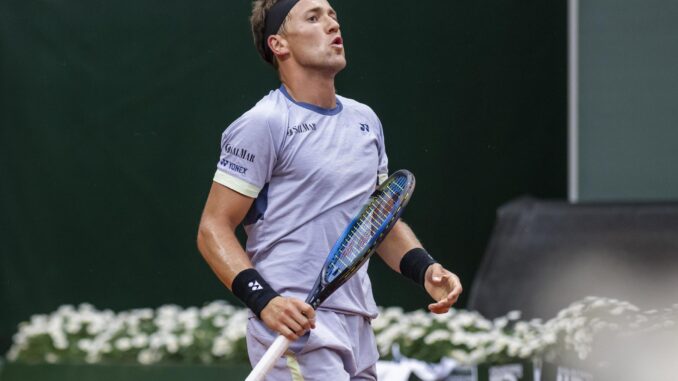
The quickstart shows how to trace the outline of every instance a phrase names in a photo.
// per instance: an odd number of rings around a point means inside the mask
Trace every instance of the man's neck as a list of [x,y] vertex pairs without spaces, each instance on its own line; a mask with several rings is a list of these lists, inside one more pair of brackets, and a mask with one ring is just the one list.
[[281,75],[281,80],[287,91],[295,101],[307,103],[327,109],[332,109],[336,107],[336,101],[334,81],[334,75],[330,76],[326,74],[314,73],[304,73],[304,75]]

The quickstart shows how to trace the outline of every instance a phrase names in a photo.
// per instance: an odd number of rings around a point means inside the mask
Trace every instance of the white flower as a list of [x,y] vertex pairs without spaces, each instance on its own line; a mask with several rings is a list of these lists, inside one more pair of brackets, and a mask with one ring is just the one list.
[[183,325],[184,329],[191,331],[197,328],[200,322],[199,317],[199,313],[198,309],[194,307],[190,307],[182,312],[180,312],[178,317],[178,321]]
[[524,322],[520,321],[522,322],[517,322],[514,327],[514,331],[515,330],[517,334],[527,334],[530,330],[531,327],[530,326],[527,322]]
[[81,303],[78,307],[78,311],[81,313],[86,312],[95,311],[94,306],[88,303]]
[[145,334],[140,334],[133,336],[131,339],[131,344],[136,348],[142,348],[148,345],[149,340],[147,335]]
[[392,345],[398,337],[408,330],[407,325],[395,323],[388,327],[378,334],[376,336],[376,341],[379,351],[384,355],[389,353]]
[[215,301],[207,305],[202,308],[199,313],[202,319],[208,319],[218,314],[227,316],[233,313],[236,309],[236,308],[228,304],[224,301]]
[[478,364],[486,361],[488,354],[483,348],[476,348],[467,355],[466,361],[463,362],[466,364]]
[[245,337],[246,333],[246,329],[248,317],[248,312],[244,309],[234,313],[228,321],[226,325],[221,329],[221,335],[227,339],[234,342],[240,339]]
[[212,348],[212,354],[216,357],[221,357],[225,355],[230,354],[233,348],[230,341],[222,337],[218,337],[214,341]]
[[466,343],[466,337],[467,335],[465,331],[459,330],[458,331],[454,331],[449,337],[451,341],[453,344],[462,345]]
[[489,320],[483,319],[479,319],[475,322],[474,326],[479,329],[484,330],[491,330],[492,328],[492,324]]
[[52,363],[50,364],[57,363],[59,359],[59,358],[56,354],[52,353],[47,353],[45,356],[45,361],[48,363]]
[[217,315],[212,319],[212,323],[215,327],[222,328],[226,326],[228,322],[228,320],[225,316],[221,315]]
[[7,354],[7,359],[10,361],[16,361],[18,358],[19,354],[21,350],[20,347],[15,345],[16,346],[12,346]]
[[187,347],[192,345],[194,341],[194,336],[191,334],[185,333],[179,336],[179,344],[183,347]]
[[81,351],[88,352],[92,349],[90,349],[92,346],[92,340],[88,339],[81,339],[77,341],[77,346]]
[[450,313],[446,314],[432,314],[431,317],[435,322],[442,323],[447,322],[453,314],[454,313]]
[[398,320],[402,317],[403,313],[403,309],[399,307],[390,307],[385,309],[383,313],[379,314],[385,319],[392,320]]
[[96,315],[92,315],[88,325],[87,330],[86,330],[88,334],[93,336],[98,334],[102,332],[106,328],[107,322],[102,316]]
[[511,339],[508,343],[508,347],[507,352],[509,356],[513,357],[517,356],[519,351],[521,348],[521,344],[519,341]]
[[176,316],[169,313],[164,313],[158,315],[154,320],[154,322],[157,326],[159,330],[166,331],[172,331],[178,328],[178,321]]
[[521,311],[515,310],[511,311],[506,315],[506,317],[509,321],[519,320],[521,316]]
[[115,343],[115,347],[116,349],[124,352],[132,348],[132,343],[129,337],[123,337],[118,339]]
[[532,352],[533,350],[532,346],[528,345],[524,345],[519,349],[518,356],[519,357],[523,359],[526,359],[532,356]]
[[429,327],[432,323],[432,319],[428,313],[421,310],[417,310],[410,313],[410,321],[414,324],[420,325],[424,327]]
[[180,307],[176,305],[171,304],[169,305],[165,305],[158,308],[156,312],[157,316],[172,317],[173,317],[180,313],[181,309]]
[[404,334],[407,339],[411,341],[415,341],[422,337],[426,334],[426,330],[424,328],[420,327],[415,327],[410,330],[409,330]]
[[56,314],[64,316],[69,316],[75,313],[75,308],[71,305],[62,305],[57,309]]
[[494,324],[495,328],[502,329],[506,327],[508,323],[509,319],[505,317],[501,317],[494,320]]
[[85,359],[86,362],[91,364],[99,362],[101,357],[98,352],[89,352],[91,353],[87,353]]
[[155,363],[159,361],[161,357],[158,353],[149,349],[145,350],[143,350],[138,353],[137,358],[137,359],[141,364],[148,365]]
[[390,324],[390,320],[382,317],[382,315],[379,315],[378,317],[373,320],[372,320],[371,324],[374,331],[379,331],[385,328]]
[[179,348],[179,344],[176,336],[172,335],[168,335],[165,340],[165,345],[169,353],[175,353],[177,352]]
[[557,340],[557,335],[553,332],[544,332],[542,336],[541,337],[541,341],[548,345],[551,344],[555,344]]
[[469,354],[467,352],[460,350],[454,350],[449,353],[450,357],[458,361],[463,364],[467,364],[471,363]]
[[69,322],[65,325],[64,330],[69,334],[75,334],[79,332],[81,328],[81,323],[77,320],[69,320]]
[[466,336],[466,345],[471,348],[474,348],[478,346],[483,338],[485,338],[485,336],[481,336],[476,334],[471,334]]
[[67,340],[66,339],[63,335],[55,335],[57,336],[53,336],[53,342],[55,349],[62,350],[63,350],[67,349],[69,345]]
[[143,308],[145,309],[136,309],[131,311],[132,316],[136,319],[139,320],[148,320],[152,319],[154,314],[152,309],[148,308]]
[[455,317],[455,319],[459,326],[464,327],[468,327],[474,325],[478,319],[476,315],[472,313],[464,312],[459,312]]
[[424,338],[424,342],[428,345],[430,345],[438,341],[449,341],[450,339],[450,332],[443,330],[438,329],[430,333]]

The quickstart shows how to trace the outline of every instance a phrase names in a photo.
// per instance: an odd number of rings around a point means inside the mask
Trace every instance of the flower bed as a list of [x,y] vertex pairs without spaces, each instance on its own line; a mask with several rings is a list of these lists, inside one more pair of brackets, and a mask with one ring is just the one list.
[[[523,321],[516,310],[498,319],[489,320],[474,312],[454,309],[448,314],[436,315],[421,311],[406,312],[396,307],[385,308],[373,322],[378,348],[384,360],[400,355],[429,362],[437,362],[444,358],[451,358],[462,364],[501,363],[539,358],[547,361],[570,363],[575,360],[594,359],[596,364],[606,362],[605,355],[617,339],[655,336],[666,337],[667,333],[676,334],[678,305],[662,310],[641,311],[634,305],[612,299],[590,297],[569,306],[552,319]],[[230,364],[246,363],[245,334],[247,311],[217,300],[201,308],[169,305],[154,309],[139,309],[115,313],[109,310],[97,310],[92,305],[63,306],[49,315],[35,315],[28,321],[20,324],[7,358],[11,362],[29,363],[102,364]]]
[[109,310],[101,311],[86,303],[76,307],[66,305],[49,315],[35,315],[27,322],[21,323],[7,357],[9,361],[32,363],[138,363],[142,364],[171,363],[198,364],[231,363],[247,363],[247,357],[244,337],[248,311],[230,305],[222,301],[217,301],[200,308],[192,307],[184,309],[175,305],[168,305],[155,309],[138,309],[116,313]]

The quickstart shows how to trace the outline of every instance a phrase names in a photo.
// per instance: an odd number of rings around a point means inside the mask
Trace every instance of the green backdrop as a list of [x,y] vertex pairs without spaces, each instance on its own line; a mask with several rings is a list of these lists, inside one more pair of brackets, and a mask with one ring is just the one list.
[[[218,298],[232,299],[201,258],[195,246],[196,229],[218,157],[222,129],[278,84],[275,73],[259,59],[249,37],[249,1],[125,0],[1,0],[0,5],[0,336],[5,350],[17,323],[34,313],[50,312],[63,303],[89,302],[101,308],[122,309],[171,303],[195,306]],[[340,15],[349,65],[336,81],[339,93],[369,104],[382,117],[391,169],[408,168],[417,176],[418,188],[405,216],[427,247],[438,259],[461,276],[467,291],[491,231],[497,206],[526,192],[539,197],[565,197],[566,187],[565,2],[526,0],[379,2],[336,0],[333,4]],[[370,267],[378,303],[419,309],[427,304],[423,292],[389,271],[377,258]]]

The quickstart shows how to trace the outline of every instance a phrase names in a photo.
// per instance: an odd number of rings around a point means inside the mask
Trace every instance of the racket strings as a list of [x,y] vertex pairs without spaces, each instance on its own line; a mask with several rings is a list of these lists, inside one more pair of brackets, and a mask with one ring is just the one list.
[[360,218],[352,231],[347,237],[345,248],[351,245],[354,250],[343,250],[345,256],[351,259],[361,250],[355,250],[355,248],[360,248],[367,244],[374,235],[381,228],[388,217],[389,209],[392,209],[397,195],[393,194],[387,196],[383,193],[376,196],[377,202],[372,203],[370,206]]
[[384,186],[382,190],[376,194],[371,202],[358,219],[356,223],[351,230],[346,236],[339,249],[334,261],[331,262],[328,267],[330,278],[332,278],[341,272],[341,271],[354,265],[357,259],[361,258],[361,254],[367,249],[370,242],[380,229],[383,229],[390,216],[397,206],[402,193],[404,193],[407,181],[406,177],[399,177]]

